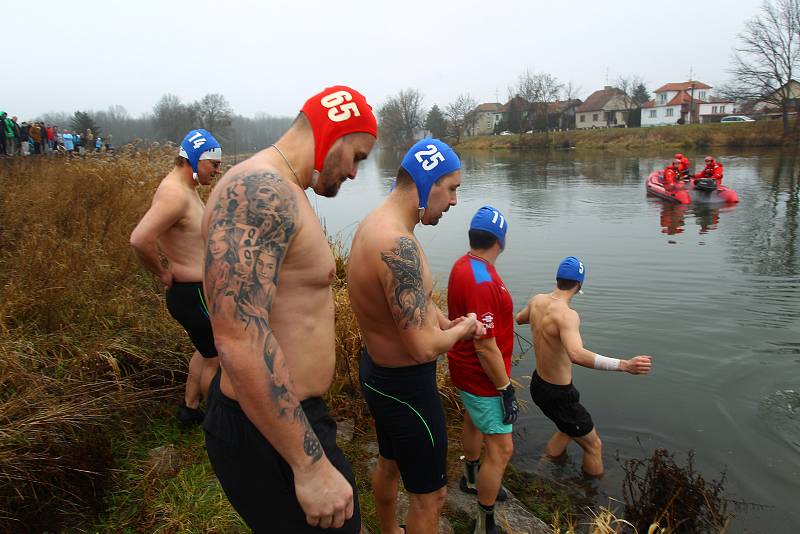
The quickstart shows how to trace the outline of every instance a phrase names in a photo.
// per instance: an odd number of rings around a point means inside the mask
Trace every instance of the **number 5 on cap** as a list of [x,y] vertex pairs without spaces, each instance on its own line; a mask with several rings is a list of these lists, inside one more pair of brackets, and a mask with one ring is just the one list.
[[[438,148],[432,144],[426,146],[427,150],[419,151],[414,154],[415,157],[425,171],[430,171],[437,167],[439,163],[444,161],[445,159],[442,153],[438,151]],[[423,159],[423,156],[430,156],[430,159]]]
[[329,119],[334,122],[341,122],[350,118],[354,115],[359,118],[360,112],[355,102],[352,102],[352,96],[348,91],[341,90],[325,96],[320,100],[322,106],[329,110],[328,115]]

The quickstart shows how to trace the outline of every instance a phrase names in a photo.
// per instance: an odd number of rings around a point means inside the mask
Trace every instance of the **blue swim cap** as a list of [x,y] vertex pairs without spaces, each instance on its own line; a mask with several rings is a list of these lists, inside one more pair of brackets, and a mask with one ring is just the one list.
[[573,256],[568,256],[559,265],[556,276],[556,278],[577,281],[583,283],[585,276],[585,268],[583,263],[577,258]]
[[221,146],[211,133],[203,129],[196,129],[190,131],[183,140],[180,146],[179,155],[188,160],[194,173],[197,173],[199,161],[208,159],[213,160],[221,160],[222,157]]
[[443,176],[461,168],[460,160],[454,151],[445,143],[437,139],[426,138],[419,141],[410,148],[400,166],[409,173],[417,187],[420,208],[426,208],[429,195],[434,184]]
[[501,213],[494,207],[487,205],[480,208],[473,217],[470,224],[470,230],[479,230],[487,232],[497,237],[501,248],[505,247],[505,238],[508,227],[507,221]]

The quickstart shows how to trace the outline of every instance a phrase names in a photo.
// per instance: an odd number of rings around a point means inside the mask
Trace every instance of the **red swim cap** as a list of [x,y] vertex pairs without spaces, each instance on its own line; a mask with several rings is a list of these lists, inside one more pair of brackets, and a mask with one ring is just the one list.
[[346,86],[339,85],[328,88],[308,99],[301,110],[307,117],[310,123],[313,134],[315,145],[314,170],[321,171],[324,160],[330,148],[338,138],[353,133],[362,132],[367,133],[377,138],[377,122],[371,108],[363,95],[353,89]]

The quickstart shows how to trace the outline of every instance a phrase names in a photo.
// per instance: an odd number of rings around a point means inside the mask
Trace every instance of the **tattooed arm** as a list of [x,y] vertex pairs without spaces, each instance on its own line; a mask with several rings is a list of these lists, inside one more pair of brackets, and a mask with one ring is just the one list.
[[444,317],[423,288],[422,262],[420,252],[415,240],[407,236],[400,236],[392,241],[392,247],[380,252],[383,265],[381,279],[385,296],[401,338],[411,358],[420,363],[433,360],[451,348],[454,343],[460,339],[471,339],[480,327],[473,313],[461,321],[447,321],[449,328],[443,331]]
[[286,359],[270,325],[273,298],[279,281],[280,266],[298,229],[298,209],[292,188],[273,173],[256,172],[233,176],[221,185],[216,204],[212,206],[208,226],[208,246],[205,269],[205,285],[213,330],[223,369],[245,414],[293,469],[298,500],[306,513],[309,524],[322,526],[341,525],[343,518],[352,516],[352,488],[326,458],[318,438],[309,423],[297,397]]

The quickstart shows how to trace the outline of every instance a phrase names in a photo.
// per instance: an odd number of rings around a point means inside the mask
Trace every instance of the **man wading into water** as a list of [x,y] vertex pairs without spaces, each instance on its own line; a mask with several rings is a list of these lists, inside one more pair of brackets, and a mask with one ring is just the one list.
[[570,441],[575,440],[583,450],[583,472],[590,476],[600,476],[604,471],[601,452],[601,442],[589,412],[579,403],[580,397],[578,391],[572,384],[572,363],[594,369],[610,371],[623,371],[632,374],[648,374],[651,369],[651,356],[641,355],[627,360],[605,357],[584,348],[580,333],[580,319],[577,312],[570,308],[571,300],[581,289],[585,276],[585,265],[572,255],[564,259],[558,267],[556,278],[557,287],[552,293],[535,295],[515,317],[518,324],[530,324],[533,340],[536,362],[536,367],[530,386],[532,399],[545,415],[555,423],[558,429],[546,446],[545,453],[551,460],[563,456]]
[[461,182],[460,159],[449,146],[435,139],[422,139],[408,151],[397,174],[396,187],[385,201],[362,221],[353,240],[347,268],[347,279],[351,303],[366,343],[360,362],[360,380],[363,393],[375,422],[379,449],[378,465],[371,477],[382,534],[400,534],[395,517],[398,483],[401,476],[410,499],[406,531],[411,534],[435,533],[446,490],[447,438],[444,413],[436,385],[436,359],[459,340],[469,340],[486,332],[473,314],[449,321],[431,300],[432,278],[428,265],[414,234],[416,224],[436,225],[447,210],[457,202],[456,191]]
[[[218,172],[222,157],[220,145],[210,133],[204,130],[191,130],[183,140],[173,169],[161,182],[154,196],[151,206],[131,234],[130,242],[139,261],[165,285],[168,311],[184,328],[196,349],[190,360],[184,400],[178,411],[178,421],[185,425],[201,423],[204,416],[199,407],[201,399],[206,396],[208,385],[218,367],[217,352],[204,298],[202,283],[204,243],[201,233],[201,223],[204,206],[197,192],[198,185],[209,185]],[[159,255],[159,248],[169,263],[163,267]]]
[[213,190],[204,215],[203,232],[207,239],[205,278],[210,314],[222,365],[211,384],[204,428],[209,459],[231,504],[256,533],[340,532],[358,533],[361,526],[353,472],[336,443],[336,427],[322,399],[332,383],[335,365],[334,303],[330,285],[335,276],[335,262],[323,229],[304,192],[308,188],[325,197],[334,197],[345,180],[355,178],[359,163],[369,155],[377,136],[377,122],[363,95],[348,87],[336,85],[310,98],[289,130],[276,143],[229,170]]

